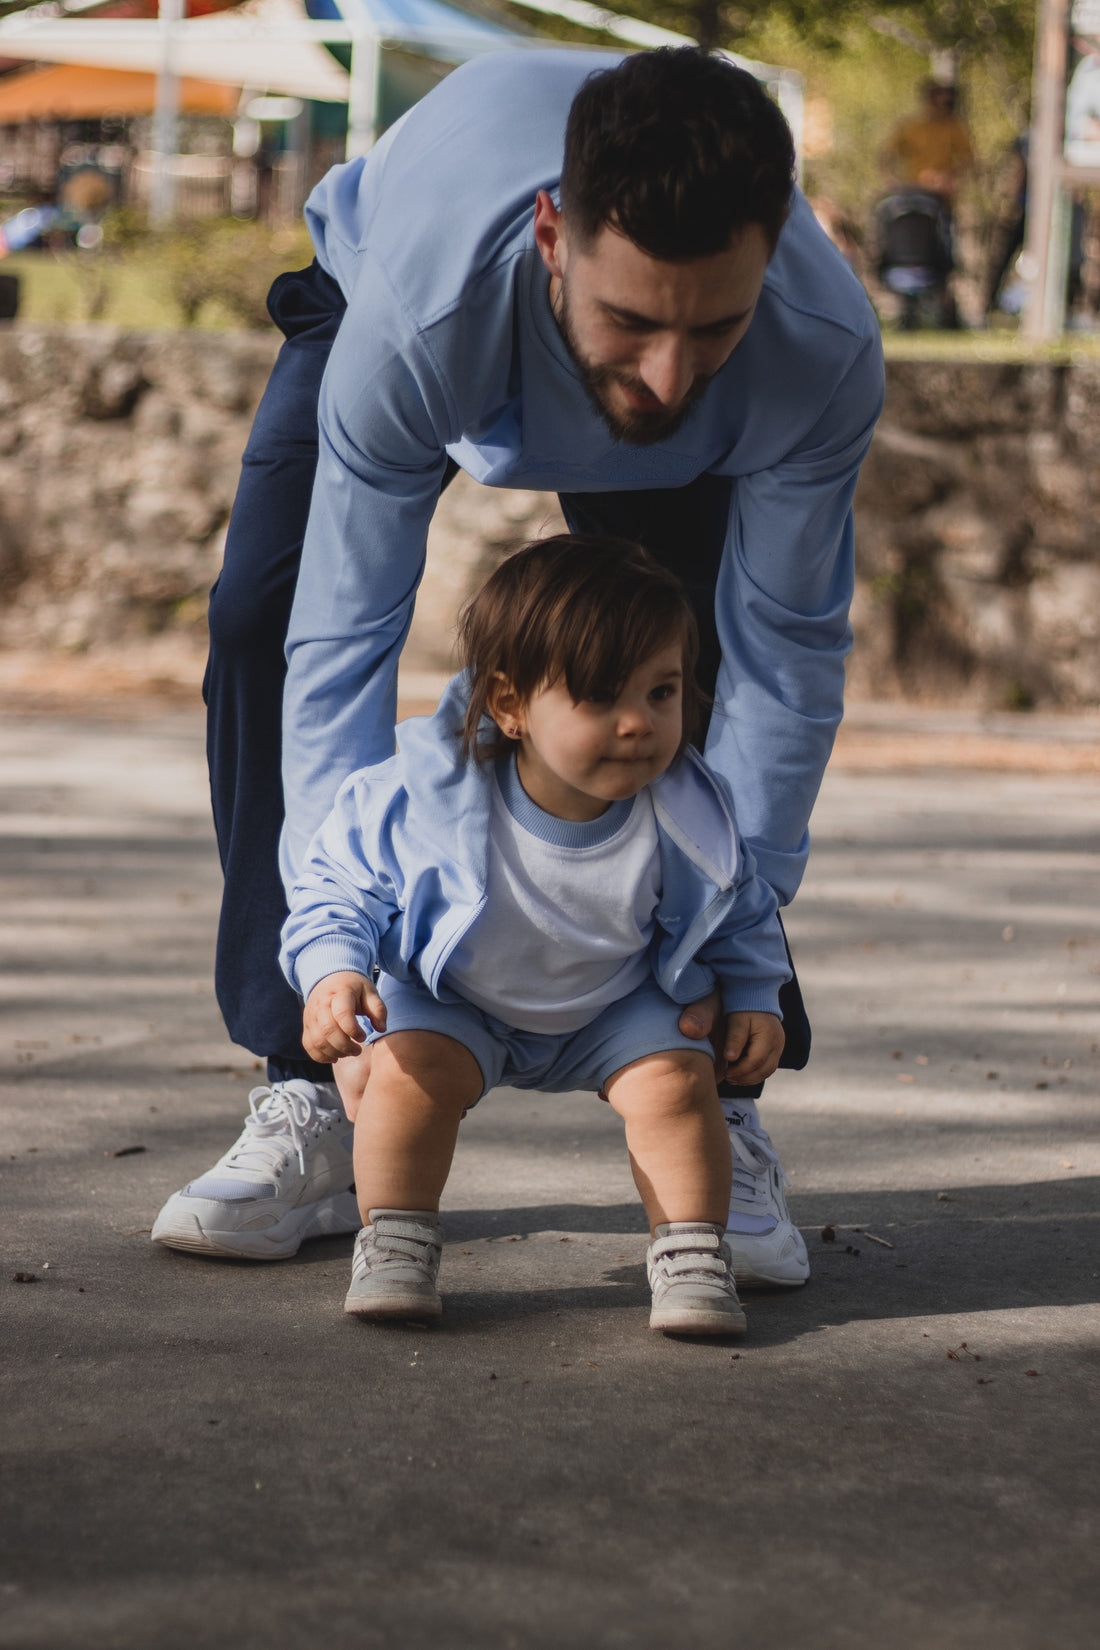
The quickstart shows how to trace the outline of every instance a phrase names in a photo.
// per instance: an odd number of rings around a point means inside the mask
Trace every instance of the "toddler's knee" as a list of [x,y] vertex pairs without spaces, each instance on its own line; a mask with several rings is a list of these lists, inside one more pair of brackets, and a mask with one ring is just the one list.
[[452,1107],[460,1112],[478,1100],[482,1085],[481,1072],[472,1054],[460,1044],[440,1034],[421,1032],[396,1032],[371,1044],[370,1090],[384,1087],[388,1095],[414,1101],[426,1096],[439,1105]]
[[607,1081],[606,1091],[612,1106],[621,1112],[629,1110],[678,1115],[702,1109],[716,1101],[717,1091],[712,1060],[705,1054],[678,1050],[668,1050],[646,1057],[623,1068]]

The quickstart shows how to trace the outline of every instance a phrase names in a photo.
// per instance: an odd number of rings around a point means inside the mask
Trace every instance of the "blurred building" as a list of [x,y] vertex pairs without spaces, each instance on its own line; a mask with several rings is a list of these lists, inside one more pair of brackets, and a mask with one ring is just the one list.
[[[482,51],[540,43],[534,32],[492,13],[475,15],[439,0],[250,0],[241,5],[192,0],[185,20],[172,30],[171,49],[179,116],[172,168],[176,211],[181,215],[296,217],[312,184],[346,152],[356,52],[370,56],[369,136],[377,136],[458,63]],[[155,0],[112,0],[64,17],[41,16],[44,7],[0,21],[0,193],[31,199],[55,198],[75,171],[94,169],[107,181],[113,200],[148,206],[158,163],[154,116],[166,43]]]

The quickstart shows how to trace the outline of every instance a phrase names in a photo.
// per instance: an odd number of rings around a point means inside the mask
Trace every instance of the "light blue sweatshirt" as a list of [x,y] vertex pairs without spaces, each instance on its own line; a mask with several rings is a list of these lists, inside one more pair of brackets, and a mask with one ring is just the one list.
[[798,887],[808,847],[807,824],[840,717],[853,578],[852,495],[883,399],[883,374],[878,326],[863,290],[797,195],[747,334],[680,429],[662,444],[640,448],[615,441],[594,412],[550,314],[547,274],[532,240],[536,191],[557,188],[567,110],[583,77],[616,59],[553,50],[490,55],[457,69],[389,131],[367,158],[334,169],[312,194],[306,212],[320,262],[346,293],[349,308],[332,351],[321,394],[319,464],[289,635],[285,704],[283,872],[288,886],[346,774],[392,754],[397,674],[447,454],[478,480],[496,486],[572,492],[679,487],[708,470],[735,481],[715,607],[723,658],[706,756],[738,797],[739,822],[762,873],[785,905]]
[[[433,716],[402,722],[398,755],[349,777],[306,853],[283,932],[281,963],[285,974],[304,999],[326,974],[351,970],[370,978],[376,964],[398,979],[417,978],[443,1000],[457,998],[445,977],[446,967],[486,904],[493,768],[461,756],[460,737],[468,700],[466,677],[454,677]],[[791,976],[774,894],[739,843],[733,805],[723,784],[691,749],[649,787],[657,828],[662,886],[650,954],[653,974],[667,995],[683,1005],[700,1000],[718,983],[724,1011],[757,1010],[778,1014],[778,987]]]

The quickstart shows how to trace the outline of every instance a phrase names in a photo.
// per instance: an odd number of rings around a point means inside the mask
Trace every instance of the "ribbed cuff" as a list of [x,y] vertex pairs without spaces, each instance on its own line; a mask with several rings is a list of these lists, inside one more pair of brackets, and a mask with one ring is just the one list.
[[330,935],[311,942],[304,947],[295,960],[295,978],[303,1000],[307,1000],[313,988],[322,978],[334,973],[347,971],[359,973],[369,980],[373,977],[374,959],[369,948],[349,937],[338,935]]
[[722,1010],[727,1014],[735,1012],[765,1012],[773,1015],[782,1021],[783,1017],[779,1005],[778,988],[769,986],[746,986],[736,987],[722,993]]

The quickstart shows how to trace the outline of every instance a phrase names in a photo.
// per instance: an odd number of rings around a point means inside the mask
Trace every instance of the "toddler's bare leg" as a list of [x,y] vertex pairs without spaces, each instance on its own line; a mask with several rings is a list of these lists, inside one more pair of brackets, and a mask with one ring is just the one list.
[[705,1222],[724,1227],[730,1196],[731,1162],[726,1125],[717,1092],[712,1059],[703,1053],[672,1050],[647,1056],[620,1069],[606,1083],[605,1090],[612,1106],[623,1117],[633,1176],[653,1230],[667,1222]]
[[371,1068],[372,1045],[367,1045],[356,1056],[346,1056],[336,1061],[333,1067],[333,1075],[346,1115],[353,1121],[356,1117],[365,1091]]
[[480,1068],[470,1051],[450,1037],[434,1032],[402,1031],[383,1038],[372,1045],[370,1074],[355,1123],[354,1166],[358,1204],[365,1225],[371,1209],[437,1211],[452,1161],[462,1112],[479,1098],[483,1084]]

